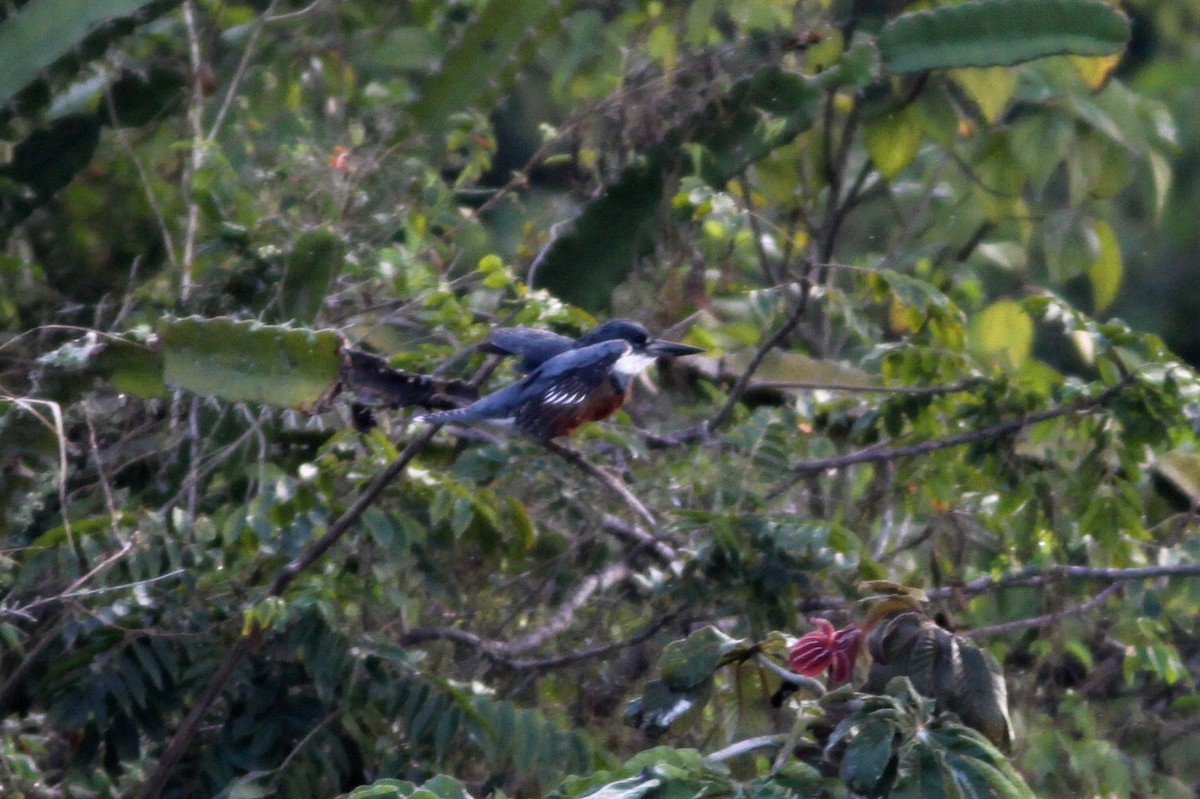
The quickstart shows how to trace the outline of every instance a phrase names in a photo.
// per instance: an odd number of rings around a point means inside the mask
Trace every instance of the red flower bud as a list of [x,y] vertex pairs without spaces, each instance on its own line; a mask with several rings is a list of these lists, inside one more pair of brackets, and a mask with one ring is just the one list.
[[793,672],[812,677],[829,670],[829,682],[832,687],[849,681],[862,640],[862,632],[855,624],[835,631],[831,623],[824,619],[819,618],[814,620],[818,629],[803,635],[792,648],[789,654],[789,664]]

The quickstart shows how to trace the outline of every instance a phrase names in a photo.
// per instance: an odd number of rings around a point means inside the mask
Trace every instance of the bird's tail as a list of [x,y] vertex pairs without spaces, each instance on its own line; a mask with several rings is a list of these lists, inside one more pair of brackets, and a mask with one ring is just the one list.
[[414,422],[443,425],[476,421],[476,415],[469,405],[468,407],[421,414],[413,417]]
[[433,410],[456,408],[477,399],[477,392],[467,384],[459,380],[449,380],[392,368],[381,356],[347,347],[341,373],[342,387],[354,391],[359,402],[368,406],[398,407],[421,406]]

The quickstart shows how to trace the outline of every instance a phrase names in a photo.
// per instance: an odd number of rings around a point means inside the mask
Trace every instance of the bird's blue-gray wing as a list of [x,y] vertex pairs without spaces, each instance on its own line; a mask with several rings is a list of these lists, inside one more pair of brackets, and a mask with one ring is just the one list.
[[526,373],[531,372],[552,358],[570,350],[576,345],[573,339],[552,332],[523,327],[493,329],[486,341],[479,346],[482,351],[496,354],[515,356],[519,358],[516,369]]
[[602,418],[607,412],[596,415],[597,408],[612,404],[618,395],[623,395],[612,380],[611,367],[630,347],[624,341],[607,341],[570,351],[551,359],[522,382],[518,409],[514,419],[517,428],[533,438],[548,439],[573,429],[581,419]]

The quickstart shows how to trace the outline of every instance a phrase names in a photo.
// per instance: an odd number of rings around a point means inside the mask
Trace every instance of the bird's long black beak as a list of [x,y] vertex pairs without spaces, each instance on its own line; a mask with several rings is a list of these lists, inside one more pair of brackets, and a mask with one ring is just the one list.
[[653,340],[647,344],[646,349],[647,353],[656,356],[668,356],[675,357],[703,352],[704,348],[663,340]]

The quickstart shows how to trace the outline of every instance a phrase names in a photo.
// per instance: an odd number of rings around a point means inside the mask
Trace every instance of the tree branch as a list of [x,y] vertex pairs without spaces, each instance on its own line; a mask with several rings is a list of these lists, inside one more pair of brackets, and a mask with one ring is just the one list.
[[[997,577],[985,576],[967,582],[924,590],[925,595],[932,600],[956,596],[971,597],[1011,588],[1039,586],[1067,579],[1083,580],[1088,579],[1114,582],[1177,577],[1200,577],[1200,563],[1185,563],[1153,566],[1118,568],[1094,567],[1067,564],[1042,567],[1033,567]],[[841,597],[822,597],[800,601],[797,609],[806,613],[815,611],[843,609],[857,603],[857,599]]]
[[832,457],[800,461],[790,467],[793,475],[767,494],[767,501],[778,497],[806,476],[829,470],[835,470],[858,464],[885,462],[927,454],[936,451],[1005,437],[1033,424],[1100,406],[1133,381],[1133,374],[1127,374],[1124,378],[1095,396],[1072,403],[1032,413],[985,428],[956,434],[911,445],[892,447],[877,445],[855,452]]
[[594,464],[577,451],[553,441],[545,441],[544,445],[546,449],[557,455],[599,481],[623,499],[628,506],[647,524],[655,528],[658,523],[654,516],[628,488],[624,483],[601,467]]
[[652,534],[611,514],[604,514],[601,523],[604,530],[634,546],[629,555],[635,554],[639,551],[644,550],[648,552],[663,565],[670,565],[678,560],[679,554],[675,549]]
[[647,444],[652,448],[666,448],[709,439],[715,431],[724,426],[730,419],[734,409],[750,385],[751,379],[770,351],[779,346],[796,328],[806,313],[812,286],[809,276],[813,264],[805,261],[800,281],[800,296],[795,307],[782,326],[760,345],[747,367],[730,391],[726,401],[714,416],[698,425],[666,435],[647,438]]
[[1119,582],[1113,582],[1088,601],[1079,605],[1032,618],[1018,620],[977,628],[959,633],[966,637],[977,638],[998,635],[1021,630],[1047,626],[1066,618],[1083,615],[1098,607],[1120,591],[1124,585]]
[[[504,651],[510,644],[500,641],[485,639],[466,630],[445,627],[415,628],[404,633],[398,639],[398,643],[406,647],[436,640],[447,640],[473,649],[490,662],[515,671],[548,671],[606,655],[619,650],[640,644],[648,640],[675,618],[677,614],[669,613],[654,620],[646,629],[630,638],[555,657],[524,659],[511,657]],[[564,630],[560,629],[553,634],[559,634]]]
[[515,640],[497,644],[494,650],[500,655],[509,657],[535,649],[562,633],[572,625],[576,614],[596,592],[602,591],[631,576],[632,571],[623,561],[610,565],[600,572],[585,579],[573,595],[557,608],[548,621],[540,627]]

